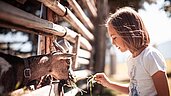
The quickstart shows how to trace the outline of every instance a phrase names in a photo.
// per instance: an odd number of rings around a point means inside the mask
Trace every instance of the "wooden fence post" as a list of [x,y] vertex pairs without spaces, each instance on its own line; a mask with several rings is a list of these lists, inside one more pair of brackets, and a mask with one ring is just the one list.
[[[108,12],[108,0],[101,0],[97,2],[97,14],[98,16],[96,20],[96,28],[95,35],[94,35],[96,39],[95,40],[95,52],[96,50],[95,55],[95,60],[94,71],[97,72],[104,72],[105,62],[105,57],[106,45],[105,41],[106,43],[106,34],[105,19]],[[95,93],[97,94],[101,94],[103,91],[102,87],[100,85],[96,85],[98,86],[95,86]]]
[[[73,53],[78,53],[78,51],[80,48],[80,34],[78,34],[75,39],[76,39],[76,42],[73,48]],[[72,69],[74,70],[78,67],[78,63],[77,65],[78,62],[77,60],[78,58],[78,54],[76,54],[73,58],[73,62]]]

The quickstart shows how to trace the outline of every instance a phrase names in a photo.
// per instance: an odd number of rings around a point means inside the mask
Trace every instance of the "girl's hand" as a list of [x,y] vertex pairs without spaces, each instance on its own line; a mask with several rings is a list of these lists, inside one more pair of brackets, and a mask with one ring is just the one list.
[[108,78],[105,74],[106,73],[96,73],[94,76],[95,81],[100,84],[106,87],[107,87],[110,82]]

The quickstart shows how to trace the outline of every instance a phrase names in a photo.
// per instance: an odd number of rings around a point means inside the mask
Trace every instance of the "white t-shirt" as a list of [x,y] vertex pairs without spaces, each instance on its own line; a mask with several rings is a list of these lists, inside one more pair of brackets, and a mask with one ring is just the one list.
[[160,70],[165,72],[166,68],[166,63],[163,57],[159,51],[154,48],[150,46],[149,46],[146,48],[136,57],[135,58],[131,57],[128,60],[128,74],[130,78],[129,92],[129,96],[155,96],[157,93],[151,76],[156,73],[156,72]]

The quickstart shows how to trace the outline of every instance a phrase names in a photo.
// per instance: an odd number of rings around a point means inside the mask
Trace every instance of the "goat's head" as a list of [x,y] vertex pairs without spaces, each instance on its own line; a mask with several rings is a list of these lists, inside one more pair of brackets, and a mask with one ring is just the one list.
[[[56,49],[57,54],[56,52],[55,54],[59,57],[60,61],[57,63],[61,63],[59,64],[53,64],[57,66],[53,66],[56,68],[56,67],[60,68],[61,69],[59,73],[59,71],[55,69],[55,71],[54,72],[59,74],[56,75],[60,76],[63,74],[63,78],[65,79],[69,79],[68,78],[69,73],[67,73],[71,71],[72,59],[71,57],[77,54],[71,53],[72,51],[72,47],[68,41],[64,39],[61,40],[57,42],[58,41],[54,41],[53,43]],[[61,65],[65,66],[62,68],[58,67],[59,66],[63,66]],[[58,54],[61,54],[61,56],[58,56]],[[57,78],[56,76],[54,77]],[[66,69],[67,67],[67,71]]]
[[50,74],[56,79],[61,80],[62,79],[66,79],[64,80],[68,79],[69,75],[69,70],[71,62],[71,57],[75,55],[74,54],[64,53],[57,53],[53,54],[53,55],[51,59],[52,59],[51,65],[53,66],[51,68],[53,69],[49,70]]
[[[43,68],[47,68],[43,70],[47,70],[49,74],[53,76],[56,79],[60,80],[64,80],[68,79],[69,75],[69,69],[71,72],[71,67],[70,67],[72,63],[71,57],[75,55],[74,53],[71,53],[71,46],[69,42],[64,39],[62,40],[61,40],[57,42],[56,41],[53,43],[56,49],[56,51],[51,54],[47,56],[43,56],[40,60],[38,64],[46,64],[44,65],[48,64],[46,65],[48,66]],[[38,72],[41,73],[43,72]]]

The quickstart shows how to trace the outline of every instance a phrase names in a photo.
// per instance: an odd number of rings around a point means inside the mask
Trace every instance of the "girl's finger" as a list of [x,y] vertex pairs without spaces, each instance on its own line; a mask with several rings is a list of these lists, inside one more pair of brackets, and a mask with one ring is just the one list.
[[101,84],[101,81],[97,81],[97,83]]

